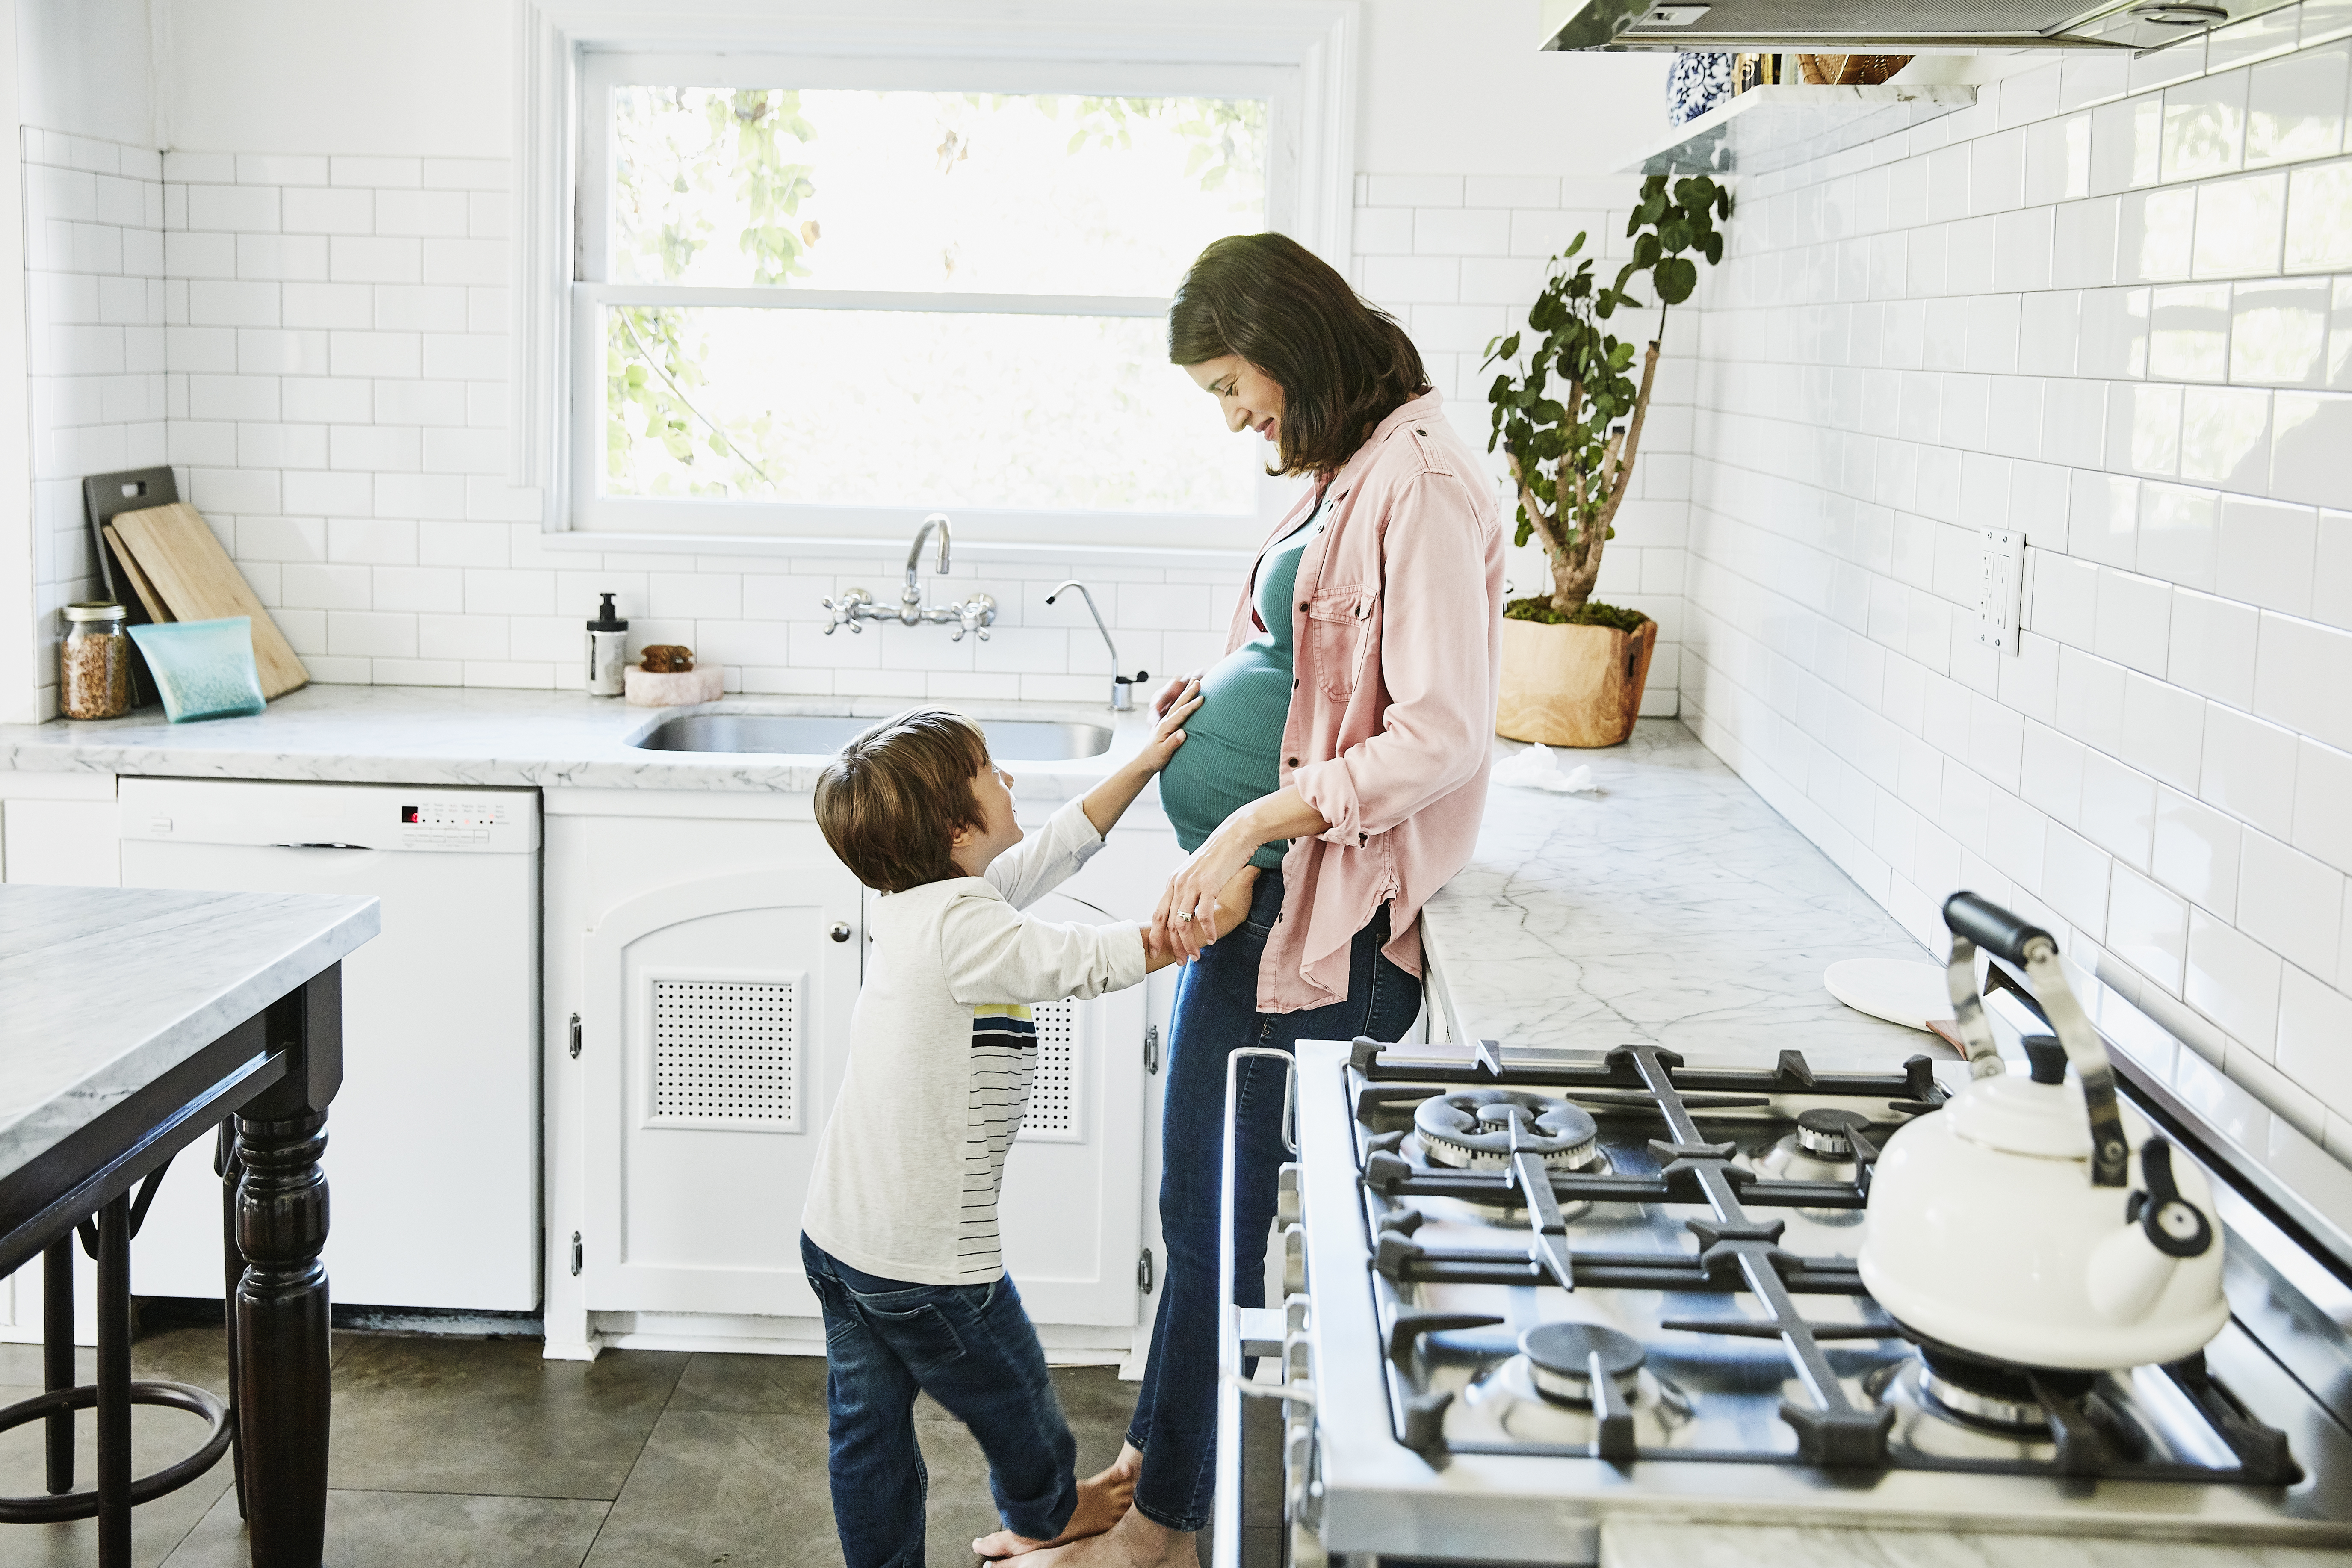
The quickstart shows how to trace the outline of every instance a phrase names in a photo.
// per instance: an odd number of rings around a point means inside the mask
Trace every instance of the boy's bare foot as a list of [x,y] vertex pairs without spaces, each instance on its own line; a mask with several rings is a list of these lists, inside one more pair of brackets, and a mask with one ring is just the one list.
[[1108,1531],[1042,1552],[1024,1561],[1024,1568],[1197,1568],[1197,1533],[1170,1530],[1131,1509]]
[[1003,1530],[973,1541],[973,1552],[984,1559],[1004,1559],[1058,1546],[1099,1534],[1112,1528],[1129,1510],[1140,1466],[1140,1454],[1129,1446],[1113,1464],[1093,1477],[1077,1482],[1077,1503],[1065,1529],[1052,1541],[1037,1541]]

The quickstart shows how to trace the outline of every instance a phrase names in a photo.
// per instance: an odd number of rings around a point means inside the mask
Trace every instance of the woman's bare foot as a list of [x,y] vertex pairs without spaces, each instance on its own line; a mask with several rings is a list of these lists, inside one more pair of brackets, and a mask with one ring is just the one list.
[[1129,1445],[1114,1463],[1095,1476],[1079,1481],[1077,1504],[1063,1531],[1052,1541],[1037,1541],[1004,1530],[973,1541],[974,1553],[984,1559],[1003,1559],[1060,1546],[1102,1533],[1113,1527],[1129,1510],[1140,1466],[1140,1453]]
[[1024,1568],[1195,1568],[1198,1563],[1196,1532],[1171,1531],[1130,1508],[1108,1531],[1040,1552],[1024,1563]]

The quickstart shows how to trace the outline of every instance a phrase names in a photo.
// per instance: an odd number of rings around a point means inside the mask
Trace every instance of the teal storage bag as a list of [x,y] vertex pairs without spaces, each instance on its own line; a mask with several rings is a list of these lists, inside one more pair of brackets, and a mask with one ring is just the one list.
[[142,625],[127,628],[145,658],[171,722],[177,722],[259,713],[267,709],[254,658],[249,616],[238,616],[200,621]]

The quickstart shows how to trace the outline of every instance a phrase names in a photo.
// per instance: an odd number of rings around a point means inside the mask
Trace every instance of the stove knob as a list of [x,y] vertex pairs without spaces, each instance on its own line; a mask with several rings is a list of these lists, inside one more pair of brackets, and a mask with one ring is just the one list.
[[1294,1163],[1281,1164],[1277,1173],[1277,1223],[1287,1225],[1298,1222],[1301,1216],[1300,1190],[1300,1167]]
[[1286,1296],[1305,1292],[1306,1288],[1306,1251],[1303,1226],[1296,1222],[1286,1225],[1283,1233],[1283,1289]]

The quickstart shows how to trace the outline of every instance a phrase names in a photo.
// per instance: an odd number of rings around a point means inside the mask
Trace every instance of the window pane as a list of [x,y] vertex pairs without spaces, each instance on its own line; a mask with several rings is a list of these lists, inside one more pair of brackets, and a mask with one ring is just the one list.
[[1244,514],[1254,510],[1258,444],[1226,432],[1216,405],[1165,358],[1163,319],[634,306],[605,310],[607,425],[604,493],[622,497],[703,497],[836,505],[922,505]]
[[1265,227],[1265,104],[1258,100],[633,87],[614,90],[612,280],[719,286],[785,285],[837,289],[1164,295],[1210,239]]

